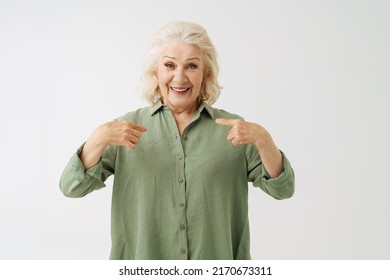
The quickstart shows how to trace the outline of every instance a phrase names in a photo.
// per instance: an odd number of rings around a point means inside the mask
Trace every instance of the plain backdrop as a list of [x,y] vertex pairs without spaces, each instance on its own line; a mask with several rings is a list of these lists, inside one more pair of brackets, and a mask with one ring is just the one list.
[[184,20],[199,23],[207,29],[217,49],[221,68],[220,83],[225,87],[215,106],[243,116],[246,120],[259,123],[269,130],[279,148],[283,150],[293,165],[296,177],[296,193],[292,199],[276,201],[250,184],[250,203],[251,249],[253,259],[390,259],[390,184],[388,180],[390,149],[389,121],[390,117],[390,2],[385,0],[269,1],[222,0],[173,1],[79,0],[56,1],[0,0],[0,173],[0,259],[108,259],[110,247],[110,212],[112,178],[108,180],[106,188],[79,199],[65,198],[60,191],[58,184],[61,173],[73,153],[87,138],[95,127],[120,115],[147,105],[139,94],[140,78],[144,56],[150,39],[167,21]]

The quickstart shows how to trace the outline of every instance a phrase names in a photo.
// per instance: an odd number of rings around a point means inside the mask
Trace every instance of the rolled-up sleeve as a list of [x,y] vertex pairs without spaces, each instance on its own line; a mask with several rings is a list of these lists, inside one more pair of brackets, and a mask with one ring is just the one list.
[[82,197],[91,192],[105,187],[104,181],[111,175],[114,174],[114,162],[112,159],[112,149],[109,145],[104,152],[102,157],[96,165],[86,170],[85,171],[79,156],[83,148],[84,144],[73,154],[64,170],[60,179],[60,189],[65,196],[70,197]]
[[262,163],[260,156],[257,150],[253,146],[248,149],[247,153],[248,175],[248,181],[253,182],[253,186],[261,188],[265,192],[276,199],[284,199],[292,197],[294,193],[295,189],[295,179],[293,170],[290,163],[284,153],[282,152],[283,167],[283,171],[279,176],[275,178],[271,178],[267,171]]

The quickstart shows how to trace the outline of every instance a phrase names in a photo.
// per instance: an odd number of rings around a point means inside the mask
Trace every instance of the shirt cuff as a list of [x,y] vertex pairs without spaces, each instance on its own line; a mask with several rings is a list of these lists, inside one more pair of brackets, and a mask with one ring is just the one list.
[[280,151],[282,155],[283,166],[283,170],[281,174],[275,178],[271,178],[271,177],[263,165],[262,166],[263,177],[262,180],[266,182],[268,186],[273,187],[281,187],[285,185],[286,183],[290,181],[293,176],[293,171],[289,161],[282,151]]

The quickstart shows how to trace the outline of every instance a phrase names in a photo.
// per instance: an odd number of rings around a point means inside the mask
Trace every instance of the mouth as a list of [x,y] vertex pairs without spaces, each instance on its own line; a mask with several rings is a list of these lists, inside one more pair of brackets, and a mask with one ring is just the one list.
[[189,87],[170,87],[171,91],[175,93],[175,94],[182,95],[183,95],[190,91],[191,88]]

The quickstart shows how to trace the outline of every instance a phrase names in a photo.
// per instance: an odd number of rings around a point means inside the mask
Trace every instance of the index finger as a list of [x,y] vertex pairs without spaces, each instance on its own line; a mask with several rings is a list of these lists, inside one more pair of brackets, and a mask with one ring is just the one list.
[[141,132],[143,132],[147,131],[147,128],[143,126],[137,124],[133,127],[132,128]]
[[238,121],[240,120],[238,119],[225,119],[219,118],[215,120],[216,123],[221,125],[230,126],[234,126],[237,122]]

